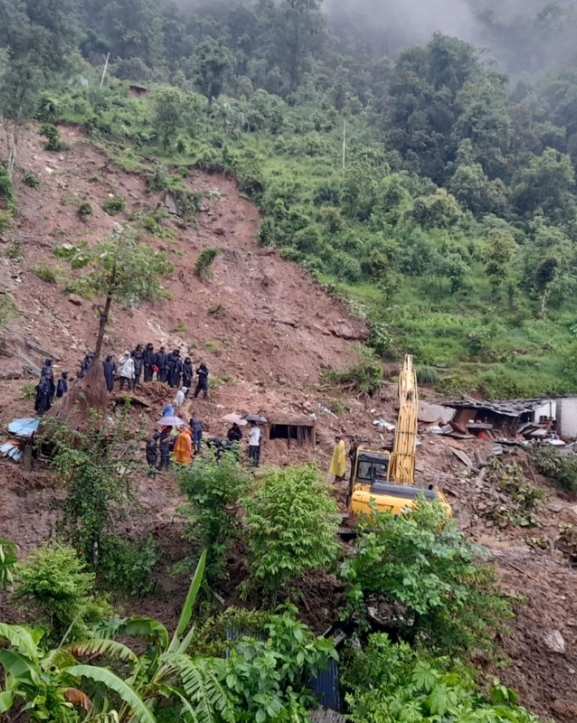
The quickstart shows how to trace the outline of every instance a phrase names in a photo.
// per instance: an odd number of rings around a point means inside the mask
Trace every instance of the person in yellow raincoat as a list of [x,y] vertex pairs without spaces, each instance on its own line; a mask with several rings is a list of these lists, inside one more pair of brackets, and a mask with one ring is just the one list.
[[335,438],[336,442],[329,470],[329,473],[335,476],[335,482],[342,482],[346,475],[346,454],[345,443],[341,435],[337,435]]
[[179,464],[184,465],[189,465],[192,460],[192,438],[190,429],[187,427],[182,431],[181,431],[176,440],[174,445],[173,452],[174,461]]

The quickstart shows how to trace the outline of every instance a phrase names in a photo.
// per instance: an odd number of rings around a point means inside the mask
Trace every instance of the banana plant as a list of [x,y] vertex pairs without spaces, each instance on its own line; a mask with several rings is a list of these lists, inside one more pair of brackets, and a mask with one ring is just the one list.
[[22,626],[0,623],[0,641],[5,644],[0,650],[0,664],[4,672],[4,684],[0,689],[0,719],[14,720],[13,714],[27,713],[29,720],[38,723],[48,721],[52,723],[112,723],[118,716],[116,711],[96,710],[91,699],[79,686],[79,681],[84,678],[98,681],[107,689],[116,694],[130,713],[132,719],[141,723],[155,723],[155,717],[130,685],[108,669],[89,665],[80,665],[71,652],[62,648],[45,651],[40,646],[44,631],[31,629]]
[[12,542],[0,538],[0,589],[8,587],[13,583],[13,573],[17,560],[15,552],[16,550],[16,544]]
[[[109,658],[131,663],[131,670],[125,682],[146,705],[148,710],[153,712],[163,700],[180,707],[182,720],[186,723],[214,723],[220,721],[234,723],[235,718],[230,699],[215,674],[210,660],[191,657],[188,652],[195,630],[194,626],[190,624],[193,609],[203,578],[207,554],[205,549],[202,554],[193,577],[175,630],[171,637],[166,627],[154,618],[135,616],[125,619],[115,618],[95,628],[95,638],[71,646],[67,649],[77,657],[105,655]],[[144,638],[148,643],[147,652],[138,657],[126,646],[114,640],[120,634],[123,638],[130,637]],[[124,704],[118,711],[118,723],[127,723],[132,720],[134,710],[129,701],[124,699]],[[82,670],[82,665],[68,669],[71,673],[97,679],[93,673],[88,674]]]

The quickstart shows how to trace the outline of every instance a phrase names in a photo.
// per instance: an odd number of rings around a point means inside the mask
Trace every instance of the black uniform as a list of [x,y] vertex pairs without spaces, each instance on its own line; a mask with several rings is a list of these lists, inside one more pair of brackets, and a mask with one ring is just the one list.
[[86,354],[86,355],[81,364],[81,378],[85,377],[88,372],[93,365],[94,361],[94,355],[90,352]]
[[208,382],[209,372],[208,368],[204,362],[202,362],[197,370],[198,379],[197,384],[194,395],[196,399],[202,390],[205,400],[208,396]]
[[238,425],[234,424],[227,432],[227,437],[228,441],[233,442],[240,442],[243,437],[242,431]]
[[183,363],[182,378],[182,385],[187,388],[187,396],[192,385],[192,381],[194,374],[194,369],[190,357],[187,357]]
[[167,383],[168,369],[168,356],[165,351],[165,347],[161,347],[159,351],[155,354],[155,365],[158,369],[158,380],[163,383]]
[[158,460],[159,449],[158,446],[158,441],[160,438],[160,433],[156,433],[147,441],[146,450],[146,459],[149,466],[151,470],[155,470]]
[[46,359],[42,368],[40,376],[40,381],[46,378],[48,378],[50,386],[50,395],[51,401],[54,397],[56,392],[56,388],[54,380],[54,372],[52,366],[52,359]]
[[183,363],[177,350],[174,350],[169,356],[167,361],[168,367],[168,382],[170,387],[175,388],[180,388],[181,384],[181,377],[183,369]]
[[58,382],[56,394],[57,398],[63,397],[68,391],[68,382],[67,380],[68,372],[63,372],[61,377]]
[[160,472],[164,469],[168,470],[170,467],[171,458],[170,457],[173,445],[173,441],[170,429],[161,433],[159,442],[160,462],[158,469]]
[[144,375],[144,382],[148,382],[152,381],[153,377],[153,370],[152,368],[155,363],[156,357],[152,343],[148,343],[145,348],[143,353]]
[[51,405],[51,387],[49,378],[45,376],[39,383],[36,389],[35,411],[40,415],[42,415],[50,409]]
[[103,370],[107,388],[109,392],[112,392],[114,388],[114,382],[116,369],[116,365],[111,356],[109,355],[103,363]]
[[138,347],[131,353],[134,363],[135,376],[134,381],[134,385],[140,383],[140,378],[142,374],[144,365],[143,352],[139,344]]

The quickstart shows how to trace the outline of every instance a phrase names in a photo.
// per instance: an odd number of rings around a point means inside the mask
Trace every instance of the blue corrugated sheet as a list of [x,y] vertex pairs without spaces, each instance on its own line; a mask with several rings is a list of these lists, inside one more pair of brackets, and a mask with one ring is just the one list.
[[37,431],[40,421],[38,418],[22,418],[12,421],[8,426],[8,431],[16,437],[25,438],[29,438]]
[[321,706],[340,712],[341,708],[341,701],[339,687],[339,671],[337,661],[331,660],[330,665],[327,669],[319,672],[316,677],[311,680],[312,691],[317,698]]

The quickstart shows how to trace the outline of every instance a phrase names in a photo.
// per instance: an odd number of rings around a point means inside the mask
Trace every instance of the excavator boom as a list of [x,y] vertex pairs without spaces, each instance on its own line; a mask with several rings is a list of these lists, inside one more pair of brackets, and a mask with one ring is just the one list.
[[389,479],[393,479],[397,484],[410,485],[414,484],[415,463],[417,440],[418,412],[418,395],[416,375],[413,366],[413,359],[411,355],[406,355],[399,379],[399,410],[394,443],[393,453],[389,470]]

